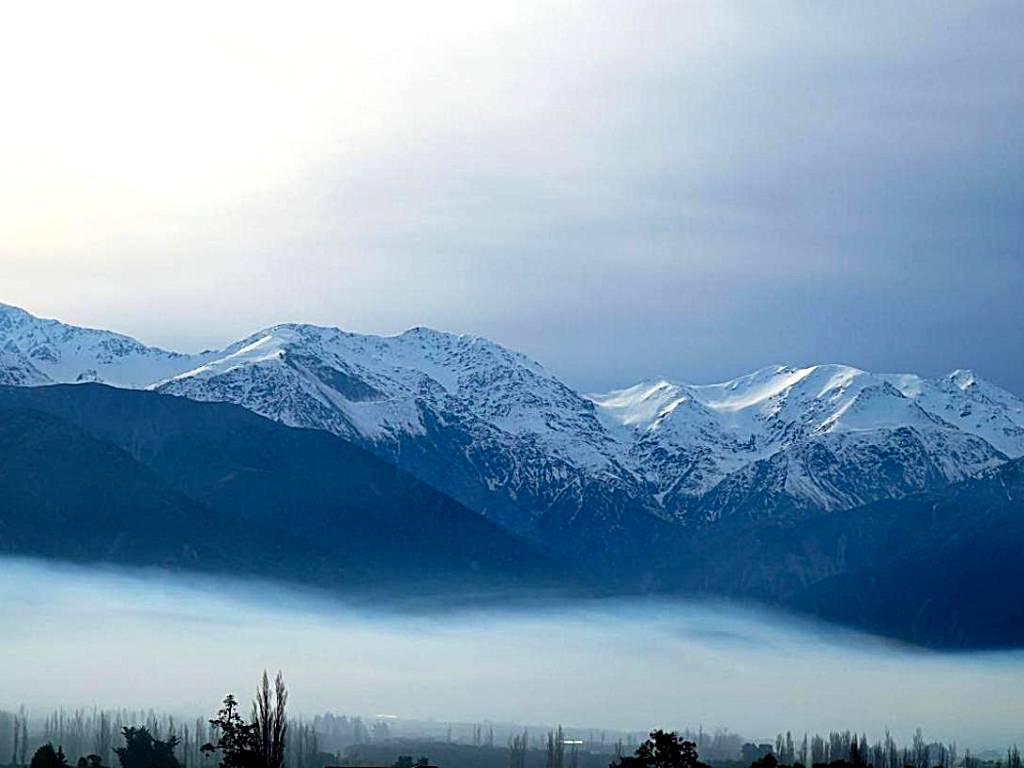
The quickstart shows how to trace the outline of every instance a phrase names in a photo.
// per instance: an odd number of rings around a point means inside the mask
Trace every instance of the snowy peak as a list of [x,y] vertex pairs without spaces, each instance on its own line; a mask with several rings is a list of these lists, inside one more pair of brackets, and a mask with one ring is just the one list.
[[493,515],[498,507],[521,527],[552,511],[577,522],[597,510],[620,526],[627,507],[680,520],[714,520],[737,512],[778,515],[780,510],[839,509],[882,498],[891,498],[977,473],[1024,454],[1024,401],[963,369],[932,380],[912,374],[878,374],[839,364],[796,367],[776,364],[722,383],[696,385],[659,379],[601,394],[582,396],[530,358],[480,337],[415,327],[393,336],[360,335],[336,328],[293,323],[270,326],[221,349],[190,356],[146,346],[129,336],[37,318],[18,308],[0,305],[0,384],[23,386],[94,381],[209,401],[229,401],[291,426],[329,431],[363,445],[469,505]]
[[19,308],[0,304],[0,345],[9,358],[31,367],[26,384],[67,383],[97,381],[120,387],[138,388],[186,368],[192,363],[190,356],[146,346],[133,338],[108,331],[67,325],[56,320],[38,318]]
[[723,383],[707,385],[688,385],[697,394],[704,403],[714,410],[722,412],[737,411],[760,407],[799,385],[814,374],[823,373],[828,380],[836,367],[840,375],[851,369],[839,366],[820,366],[798,369],[787,366],[776,365],[764,368],[747,375]]
[[688,516],[694,506],[718,505],[699,514],[713,520],[752,494],[764,506],[802,504],[823,509],[836,509],[920,490],[931,483],[954,481],[986,470],[1012,457],[1024,456],[1024,402],[962,370],[932,381],[910,374],[874,374],[850,366],[829,364],[799,368],[777,364],[723,383],[696,385],[659,380],[590,397],[610,430],[630,445],[630,455],[639,475],[654,487],[660,503],[674,514]]
[[293,425],[323,428],[349,437],[355,434],[378,441],[394,439],[400,433],[423,434],[426,410],[432,420],[473,422],[472,429],[479,431],[483,426],[514,438],[543,444],[560,458],[571,457],[589,465],[606,464],[612,459],[600,450],[606,440],[592,404],[556,379],[538,363],[481,337],[449,334],[418,326],[395,336],[360,335],[318,326],[287,324],[265,329],[227,348],[224,353],[156,385],[160,391],[202,399],[229,399]]
[[592,394],[588,396],[613,423],[626,427],[643,428],[651,426],[673,410],[681,400],[691,397],[681,387],[664,380],[660,380],[652,383],[643,382],[625,389],[612,391],[604,394]]
[[931,414],[961,431],[977,435],[1008,456],[1014,458],[1024,455],[1024,400],[977,376],[970,370],[956,370],[945,376],[932,380],[906,374],[885,376],[887,380]]
[[[831,364],[806,367],[772,366],[729,381],[704,386],[660,381],[589,396],[608,421],[642,432],[664,428],[666,420],[715,418],[725,432],[745,441],[754,438],[766,445],[811,433],[881,429],[909,426],[959,428],[987,439],[992,436],[1013,456],[1024,455],[1024,443],[1012,440],[1016,429],[1024,428],[1024,400],[979,379],[970,371],[958,371],[931,381],[912,374],[874,374],[848,366]],[[689,402],[701,405],[701,409],[678,407]],[[993,429],[985,426],[987,422],[998,422]],[[972,421],[968,417],[982,410]],[[1006,434],[992,434],[1005,428]]]
[[975,386],[977,380],[974,372],[968,369],[957,369],[950,373],[945,378],[951,385],[963,391],[970,387]]

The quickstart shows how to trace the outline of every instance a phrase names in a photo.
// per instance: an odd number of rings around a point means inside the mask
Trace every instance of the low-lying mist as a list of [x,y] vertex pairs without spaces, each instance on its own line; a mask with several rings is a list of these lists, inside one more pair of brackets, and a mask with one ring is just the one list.
[[482,609],[400,611],[393,608],[346,604],[295,590],[243,582],[47,565],[11,559],[0,561],[0,592],[4,629],[0,637],[0,706],[47,710],[55,706],[151,707],[191,714],[211,714],[229,690],[247,699],[259,670],[284,670],[294,712],[388,713],[405,718],[574,725],[641,730],[652,727],[725,726],[755,740],[788,729],[798,733],[849,727],[875,736],[887,727],[904,739],[919,725],[927,735],[977,747],[999,747],[1024,740],[1024,653],[942,654],[902,647],[771,613],[724,605],[656,600],[612,600]]

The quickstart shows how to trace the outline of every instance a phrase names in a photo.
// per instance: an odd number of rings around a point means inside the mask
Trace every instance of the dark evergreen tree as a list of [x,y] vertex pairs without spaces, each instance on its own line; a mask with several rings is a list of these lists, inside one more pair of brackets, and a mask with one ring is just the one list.
[[30,768],[67,768],[67,761],[62,748],[60,746],[55,750],[52,744],[48,742],[37,749],[32,758]]
[[751,763],[750,768],[775,768],[779,765],[778,760],[775,755],[769,752]]
[[218,711],[216,719],[210,720],[210,724],[217,736],[217,743],[207,743],[200,749],[205,756],[219,751],[221,757],[219,764],[219,768],[257,768],[255,726],[245,722],[239,711],[238,702],[232,694],[228,694],[224,700],[222,708]]
[[248,722],[241,716],[237,700],[230,693],[224,700],[223,705],[216,718],[210,721],[211,728],[217,736],[217,742],[204,744],[200,751],[206,756],[218,751],[221,755],[220,768],[282,768],[284,762],[287,728],[286,711],[287,693],[280,671],[276,676],[272,693],[268,677],[264,670],[252,707],[252,721]]
[[695,742],[683,740],[677,733],[655,730],[650,733],[649,738],[638,747],[634,755],[621,757],[617,762],[611,764],[609,768],[709,768],[704,763],[700,762]]
[[177,737],[171,736],[166,740],[155,739],[147,727],[125,727],[121,730],[125,741],[125,746],[116,748],[115,751],[122,768],[182,768],[174,752],[178,742]]

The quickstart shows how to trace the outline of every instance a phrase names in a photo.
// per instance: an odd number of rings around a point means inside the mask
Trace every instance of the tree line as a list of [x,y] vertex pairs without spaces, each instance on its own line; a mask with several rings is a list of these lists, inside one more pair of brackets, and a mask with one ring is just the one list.
[[[228,694],[213,719],[184,722],[152,712],[56,709],[31,728],[24,707],[15,713],[0,711],[0,766],[6,754],[10,768],[216,768],[323,768],[328,765],[355,765],[368,759],[366,745],[376,745],[376,756],[409,744],[409,740],[392,739],[388,724],[381,720],[368,727],[360,718],[325,714],[307,722],[288,719],[286,712],[288,693],[280,672],[273,681],[263,672],[247,717],[235,696]],[[750,743],[727,731],[652,731],[647,738],[607,743],[604,734],[568,734],[562,726],[532,734],[525,730],[508,732],[505,745],[497,745],[494,725],[475,724],[469,737],[445,752],[451,763],[447,768],[498,766],[513,768],[604,768],[726,768],[1024,768],[1016,746],[1007,751],[1005,759],[982,761],[954,743],[928,742],[918,728],[909,744],[900,746],[889,732],[873,742],[849,729],[794,738],[791,732],[777,734],[773,743]],[[456,745],[449,725],[445,741],[421,741],[418,746]],[[408,755],[399,755],[398,765],[416,765]]]
[[[809,738],[807,734],[796,744],[790,732],[777,736],[774,744],[744,743],[737,765],[752,768],[984,768],[1024,768],[1017,746],[1009,748],[1004,759],[982,762],[966,749],[960,757],[956,743],[926,742],[921,731],[917,728],[910,745],[900,748],[888,730],[881,740],[869,743],[865,735],[846,730],[830,732],[827,736],[815,735]],[[629,756],[620,756],[608,768],[710,768],[700,760],[697,744],[674,732],[656,730]],[[545,768],[563,768],[549,761]],[[522,768],[513,762],[512,768]]]
[[311,748],[309,728],[300,725],[291,753],[285,753],[289,725],[285,712],[288,693],[279,672],[272,685],[265,671],[256,689],[249,719],[244,718],[234,695],[228,694],[215,718],[190,725],[177,723],[172,717],[138,713],[77,710],[71,713],[59,710],[43,718],[42,734],[34,734],[42,743],[30,751],[30,734],[27,715],[23,707],[17,714],[0,712],[0,731],[8,737],[0,748],[9,748],[11,768],[112,768],[115,759],[121,768],[198,768],[202,766],[225,768],[321,768],[320,755],[310,756],[304,750]]

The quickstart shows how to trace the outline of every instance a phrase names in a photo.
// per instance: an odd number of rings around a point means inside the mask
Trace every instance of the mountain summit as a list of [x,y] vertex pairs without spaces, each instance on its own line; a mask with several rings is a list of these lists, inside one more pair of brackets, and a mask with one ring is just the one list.
[[18,386],[93,381],[207,401],[230,402],[287,425],[330,432],[362,446],[513,531],[545,543],[547,549],[609,564],[605,552],[627,555],[663,526],[707,526],[728,518],[794,520],[912,494],[977,475],[1024,454],[1024,401],[965,370],[933,380],[910,374],[875,374],[844,365],[772,366],[727,382],[705,386],[657,380],[602,394],[581,395],[531,359],[480,337],[415,328],[394,336],[363,335],[313,325],[283,324],[261,330],[220,350],[190,356],[146,346],[128,336],[43,320],[14,307],[0,307],[0,381]]

